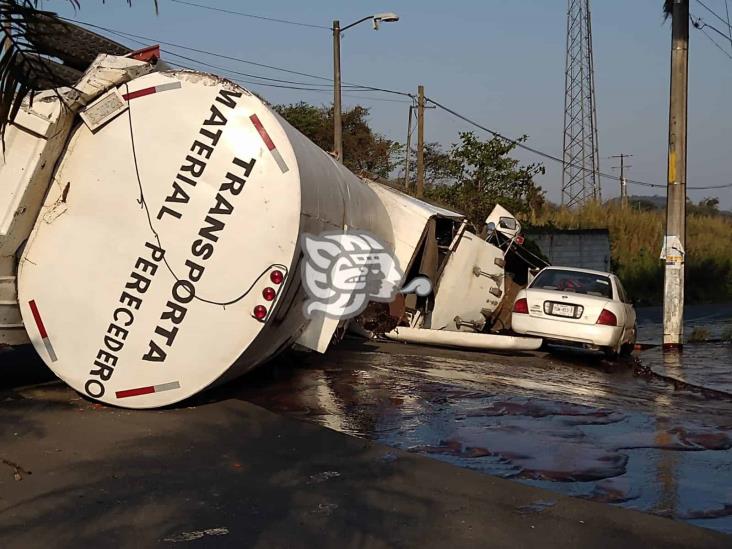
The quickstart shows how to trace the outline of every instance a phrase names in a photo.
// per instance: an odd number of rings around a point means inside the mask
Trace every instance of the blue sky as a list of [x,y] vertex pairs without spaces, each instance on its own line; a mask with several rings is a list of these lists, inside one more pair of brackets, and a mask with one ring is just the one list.
[[[338,18],[343,26],[375,12],[394,11],[402,18],[398,23],[385,24],[375,33],[367,22],[345,32],[342,43],[342,68],[344,81],[413,92],[424,83],[427,95],[510,137],[528,133],[530,145],[561,157],[563,113],[566,0],[383,0],[379,1],[287,0],[252,2],[229,0],[190,0],[200,4],[326,26]],[[620,153],[633,154],[629,177],[656,183],[665,182],[669,73],[670,25],[662,23],[661,0],[595,0],[592,5],[601,170],[608,173],[615,162],[606,157]],[[82,9],[75,13],[65,0],[45,0],[44,7],[68,16],[102,26],[325,77],[332,75],[331,33],[326,29],[292,26],[199,9],[168,0],[160,0],[160,14],[156,17],[149,1],[136,0],[130,9],[123,0],[81,0]],[[732,62],[703,35],[692,27],[690,47],[690,71],[688,185],[732,184],[730,125],[732,121]],[[404,142],[409,104],[379,100],[399,97],[359,92],[359,98],[343,97],[346,105],[359,103],[370,107],[373,128],[391,138]],[[444,112],[429,110],[426,117],[426,138],[448,146],[467,125]],[[323,104],[331,102],[331,93],[248,86],[274,103],[308,102]],[[310,79],[180,50],[185,55],[232,69],[271,77],[302,81]],[[552,201],[560,200],[561,166],[547,161],[547,174],[538,179]],[[689,192],[691,200],[718,195],[724,208],[732,209],[732,188]],[[720,24],[694,0],[690,0],[692,13],[721,28]],[[603,181],[603,197],[618,195],[617,181]],[[664,194],[664,189],[630,188],[631,194]],[[724,0],[705,0],[706,4],[724,15]],[[541,160],[526,152],[515,155],[526,162]]]

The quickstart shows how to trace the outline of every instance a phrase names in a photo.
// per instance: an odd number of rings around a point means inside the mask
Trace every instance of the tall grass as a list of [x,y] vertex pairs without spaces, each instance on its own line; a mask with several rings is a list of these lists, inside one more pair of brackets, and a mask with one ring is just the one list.
[[[613,269],[620,277],[629,294],[640,304],[653,304],[662,301],[664,264],[659,258],[661,250],[665,224],[665,212],[659,210],[641,211],[630,208],[624,209],[618,204],[591,203],[576,211],[548,208],[537,215],[536,226],[563,229],[607,228],[610,234],[612,262]],[[732,219],[718,215],[689,214],[687,218],[686,259],[686,296],[688,302],[716,302],[732,300]]]

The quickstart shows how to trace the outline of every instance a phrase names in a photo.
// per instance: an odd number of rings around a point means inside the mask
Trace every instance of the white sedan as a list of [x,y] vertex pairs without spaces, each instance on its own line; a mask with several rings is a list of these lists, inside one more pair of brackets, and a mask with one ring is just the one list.
[[583,269],[550,266],[540,271],[527,287],[517,294],[512,315],[512,329],[520,334],[542,337],[549,343],[567,344],[597,350],[602,349],[607,355],[612,357],[622,354],[629,354],[635,345],[637,334],[636,313],[617,276],[610,273]]

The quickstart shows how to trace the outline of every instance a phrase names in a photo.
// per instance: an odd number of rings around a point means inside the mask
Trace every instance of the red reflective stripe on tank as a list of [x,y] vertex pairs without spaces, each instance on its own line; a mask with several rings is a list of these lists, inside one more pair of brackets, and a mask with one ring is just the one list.
[[36,300],[30,300],[29,305],[31,310],[38,329],[40,335],[42,339],[46,339],[48,336],[35,301]]
[[274,150],[276,148],[272,140],[267,132],[256,114],[250,115],[250,119],[260,135],[260,136],[270,151]]
[[115,393],[117,398],[123,398],[142,395],[146,394],[150,394],[155,392],[154,386],[150,386],[146,387],[142,387],[138,388],[119,391]]
[[129,100],[164,91],[181,88],[181,83],[176,81],[157,85],[132,92],[127,93],[122,96],[123,99],[129,101]]
[[156,92],[156,88],[154,86],[152,87],[146,88],[125,94],[122,96],[124,100],[129,100],[148,95],[152,94]]
[[117,398],[123,398],[148,394],[156,393],[180,388],[180,384],[177,380],[173,382],[164,383],[151,386],[143,387],[119,391],[115,393]]

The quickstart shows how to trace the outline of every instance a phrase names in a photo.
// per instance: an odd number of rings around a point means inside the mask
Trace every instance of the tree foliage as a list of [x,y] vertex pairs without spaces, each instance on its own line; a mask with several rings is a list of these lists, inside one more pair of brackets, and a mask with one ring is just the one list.
[[465,213],[475,226],[480,226],[496,203],[500,203],[516,215],[534,215],[544,202],[544,192],[534,181],[534,175],[545,173],[542,164],[523,165],[509,154],[517,147],[515,143],[496,137],[483,141],[472,132],[461,132],[459,143],[453,144],[449,152],[431,151],[429,164],[425,161],[430,178],[426,190],[427,197],[441,202]]
[[[356,106],[342,113],[344,161],[344,165],[356,173],[387,178],[393,170],[401,152],[401,145],[382,136],[372,130],[368,123],[369,108]],[[291,124],[324,150],[329,152],[333,150],[333,109],[325,106],[316,106],[303,102],[294,104],[274,106],[275,110]]]
[[687,213],[690,214],[706,215],[710,216],[719,215],[719,199],[716,197],[707,197],[703,199],[696,205],[687,199]]

